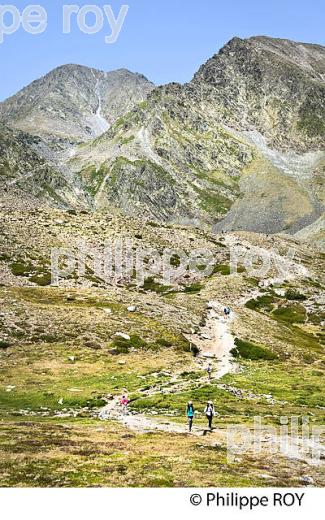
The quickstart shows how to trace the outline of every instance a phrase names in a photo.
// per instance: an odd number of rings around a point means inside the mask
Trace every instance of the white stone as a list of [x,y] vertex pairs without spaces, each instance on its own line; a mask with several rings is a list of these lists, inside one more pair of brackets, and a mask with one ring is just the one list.
[[113,335],[116,337],[120,337],[126,340],[130,340],[130,336],[127,334],[118,332]]

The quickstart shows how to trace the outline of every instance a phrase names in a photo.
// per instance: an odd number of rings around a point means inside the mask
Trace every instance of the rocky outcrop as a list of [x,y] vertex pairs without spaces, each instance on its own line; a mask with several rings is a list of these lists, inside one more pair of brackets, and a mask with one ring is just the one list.
[[218,106],[220,119],[233,128],[241,130],[256,130],[266,137],[269,144],[276,149],[294,149],[300,152],[322,149],[324,145],[325,129],[325,109],[324,105],[325,91],[325,48],[321,46],[264,37],[254,37],[247,40],[234,38],[217,54],[201,67],[191,83],[198,96],[212,104]]
[[6,196],[15,195],[19,198],[25,197],[33,200],[33,204],[37,205],[38,201],[42,202],[62,208],[67,208],[71,206],[81,206],[88,205],[79,184],[61,171],[50,164],[48,160],[41,155],[38,150],[39,139],[19,131],[15,131],[0,123],[0,189]]

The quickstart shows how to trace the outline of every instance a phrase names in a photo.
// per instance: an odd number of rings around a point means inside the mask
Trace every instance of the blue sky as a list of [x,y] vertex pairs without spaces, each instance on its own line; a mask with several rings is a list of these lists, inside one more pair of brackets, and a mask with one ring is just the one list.
[[[48,12],[48,26],[46,31],[39,35],[28,34],[21,28],[12,35],[4,36],[4,41],[0,46],[0,100],[12,95],[25,85],[38,78],[57,66],[67,63],[77,63],[107,70],[125,68],[142,73],[157,84],[173,81],[185,82],[191,79],[197,68],[234,36],[245,38],[254,35],[265,35],[315,43],[325,44],[325,11],[324,0],[219,0],[76,0],[72,2],[59,0],[8,0],[8,4],[14,5],[21,11],[29,4],[41,4]],[[105,44],[104,37],[111,33],[107,19],[101,32],[93,35],[85,35],[78,29],[75,17],[72,17],[72,34],[62,34],[62,8],[63,4],[76,4],[81,7],[88,4],[95,4],[100,7],[109,3],[117,16],[122,3],[130,6],[117,42],[113,44]],[[88,22],[93,22],[90,16]],[[9,23],[9,17],[4,22]]]

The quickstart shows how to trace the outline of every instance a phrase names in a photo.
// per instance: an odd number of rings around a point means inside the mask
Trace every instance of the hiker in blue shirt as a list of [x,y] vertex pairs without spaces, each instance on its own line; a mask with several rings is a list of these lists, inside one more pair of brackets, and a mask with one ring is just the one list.
[[187,405],[186,414],[188,419],[189,431],[190,432],[192,431],[192,427],[194,416],[194,407],[192,401],[189,401]]

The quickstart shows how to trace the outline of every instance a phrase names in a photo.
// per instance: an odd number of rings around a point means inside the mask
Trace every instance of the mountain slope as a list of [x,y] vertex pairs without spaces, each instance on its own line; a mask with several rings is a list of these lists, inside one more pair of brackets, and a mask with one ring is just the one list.
[[145,99],[153,86],[144,76],[132,73],[126,70],[119,70],[107,73],[79,65],[64,65],[52,71],[41,79],[37,80],[4,102],[0,104],[0,116],[16,128],[32,134],[53,138],[66,139],[79,142],[91,139],[109,128],[110,124],[125,112],[129,110],[137,103]]
[[223,49],[204,64],[195,75],[191,85],[196,91],[198,96],[218,106],[219,116],[224,123],[241,130],[257,130],[267,138],[268,144],[278,149],[294,149],[300,152],[320,149],[324,145],[325,127],[325,108],[324,104],[325,92],[325,48],[320,46],[264,37],[254,37],[247,40],[234,38]]
[[237,229],[271,233],[282,232],[295,233],[316,221],[324,213],[325,115],[325,47],[264,37],[255,37],[245,40],[235,38],[203,65],[188,85],[171,84],[156,88],[143,77],[123,70],[105,73],[79,66],[60,67],[0,105],[0,113],[14,126],[42,137],[32,147],[82,193],[87,205],[96,210],[116,209],[130,215],[159,221],[213,227],[216,231]]
[[76,151],[68,166],[80,175],[94,197],[95,207],[103,208],[114,205],[131,214],[163,221],[214,225],[218,229],[244,229],[263,232],[287,231],[293,233],[317,219],[323,211],[324,186],[319,183],[319,168],[324,158],[325,51],[323,47],[261,37],[245,40],[233,39],[216,55],[203,65],[190,83],[183,86],[174,84],[156,88],[148,97],[146,102],[134,108],[100,137]]
[[20,131],[15,131],[0,123],[0,189],[6,198],[13,197],[13,202],[17,197],[17,203],[21,205],[21,199],[27,201],[32,200],[33,204],[44,203],[64,208],[72,206],[84,206],[88,204],[76,179],[72,179],[62,171],[50,164],[48,160],[39,153],[38,149],[40,140]]
[[325,212],[319,219],[318,219],[310,225],[304,228],[297,233],[296,232],[296,237],[302,240],[309,242],[320,249],[325,253]]

